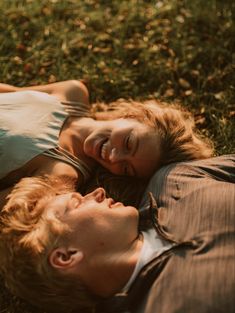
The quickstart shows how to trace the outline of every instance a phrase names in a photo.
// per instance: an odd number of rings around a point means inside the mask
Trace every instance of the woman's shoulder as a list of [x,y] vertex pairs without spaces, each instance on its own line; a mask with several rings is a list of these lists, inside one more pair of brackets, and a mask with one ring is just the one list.
[[59,132],[65,120],[68,115],[65,111],[62,105],[57,98],[56,98],[43,92],[26,90],[24,91],[11,92],[4,94],[0,94],[0,159],[2,166],[0,172],[0,176],[3,177],[11,171],[21,167],[27,162],[44,151],[53,148],[58,145]]
[[14,109],[20,110],[19,109],[21,108],[25,110],[30,107],[35,108],[39,106],[42,110],[45,109],[50,110],[52,106],[55,109],[56,105],[60,105],[60,102],[58,98],[52,95],[50,95],[44,92],[31,90],[21,90],[23,91],[19,91],[4,93],[0,93],[0,105],[1,115],[5,109],[5,111],[11,111],[11,115],[12,114]]
[[67,115],[64,111],[63,106],[57,98],[46,93],[37,91],[26,90],[24,91],[20,91],[5,93],[0,94],[0,130],[9,135],[18,134],[28,135],[33,133],[33,129],[37,133],[39,133],[54,121],[61,120],[59,127],[61,127],[61,123],[63,122]]

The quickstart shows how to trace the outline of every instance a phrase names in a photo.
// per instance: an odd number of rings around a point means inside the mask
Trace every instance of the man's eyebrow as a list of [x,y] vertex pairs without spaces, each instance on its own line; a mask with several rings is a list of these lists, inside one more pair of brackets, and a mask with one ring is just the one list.
[[63,210],[63,215],[66,214],[67,214],[68,210],[68,206],[66,204],[64,211]]

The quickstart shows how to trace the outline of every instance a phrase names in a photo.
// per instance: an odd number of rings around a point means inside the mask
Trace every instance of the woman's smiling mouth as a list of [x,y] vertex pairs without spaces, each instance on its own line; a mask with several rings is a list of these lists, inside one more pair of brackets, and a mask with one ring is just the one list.
[[107,160],[108,152],[108,139],[107,139],[101,144],[100,151],[100,155],[101,159],[106,160]]

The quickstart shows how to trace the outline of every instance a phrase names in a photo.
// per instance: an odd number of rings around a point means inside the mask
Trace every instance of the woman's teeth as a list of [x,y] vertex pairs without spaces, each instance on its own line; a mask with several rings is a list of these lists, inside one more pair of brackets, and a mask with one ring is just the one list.
[[101,153],[100,154],[102,159],[105,160],[105,158],[107,154],[107,141],[105,141],[101,148]]

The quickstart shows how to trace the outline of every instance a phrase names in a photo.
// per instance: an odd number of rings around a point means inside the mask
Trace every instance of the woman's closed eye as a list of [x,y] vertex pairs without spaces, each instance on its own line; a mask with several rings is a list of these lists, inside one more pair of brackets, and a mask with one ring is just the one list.
[[127,136],[125,140],[125,148],[127,151],[131,151],[133,147],[133,134],[131,133],[128,135]]

